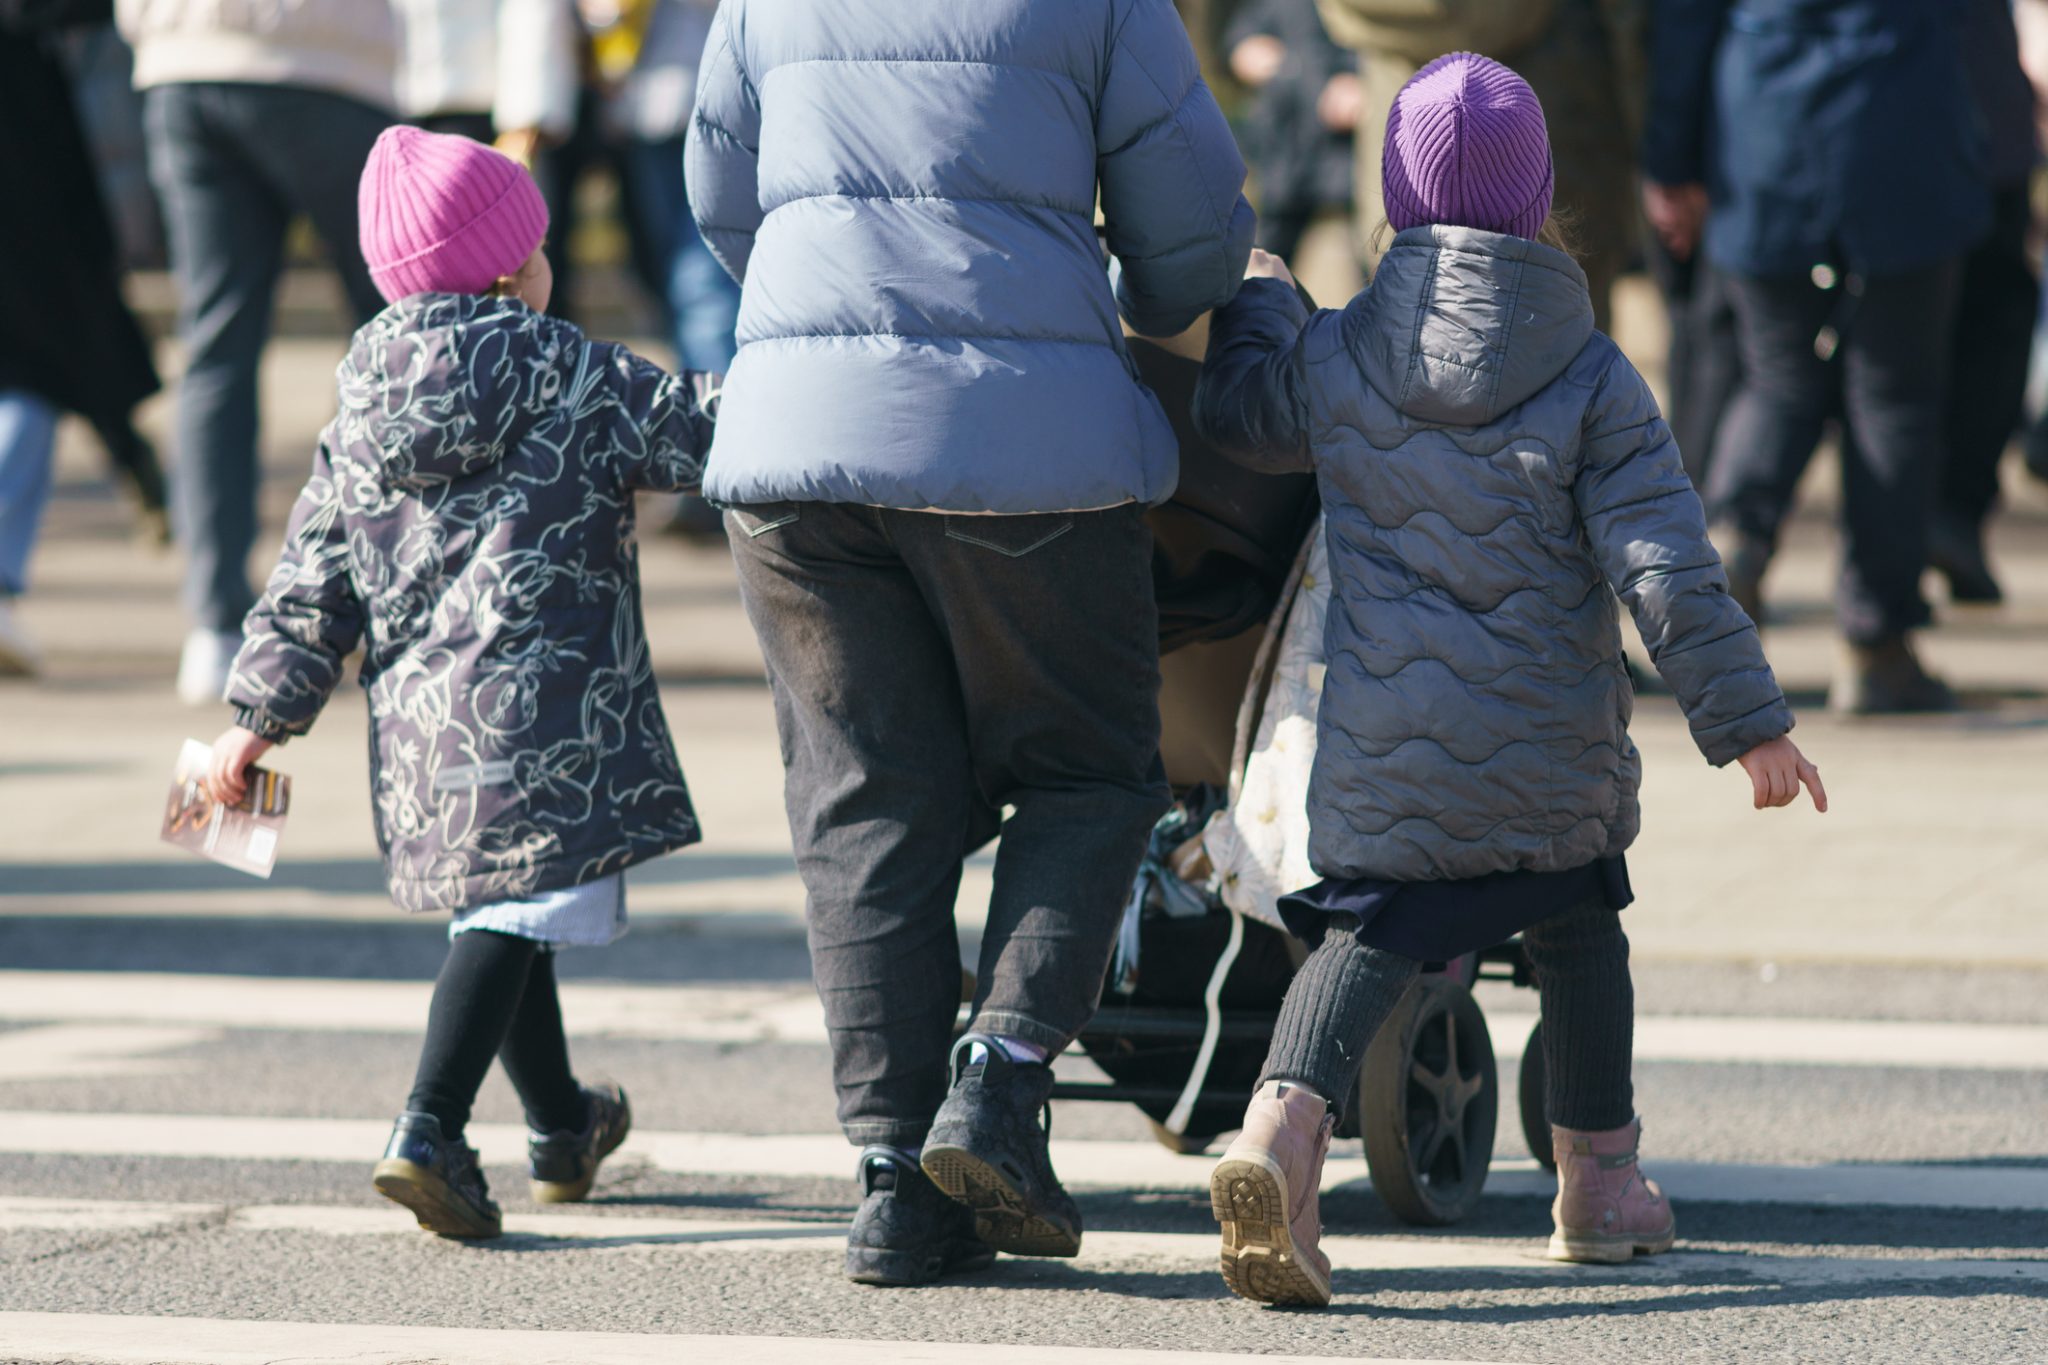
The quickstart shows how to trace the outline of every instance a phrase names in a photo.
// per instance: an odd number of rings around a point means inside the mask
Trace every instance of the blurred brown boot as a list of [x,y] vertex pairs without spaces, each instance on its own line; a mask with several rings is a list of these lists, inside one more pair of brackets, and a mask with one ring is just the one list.
[[1273,1080],[1262,1086],[1249,1105],[1243,1129],[1214,1170],[1210,1184],[1213,1212],[1222,1229],[1221,1272],[1229,1288],[1240,1297],[1275,1304],[1326,1306],[1331,1297],[1329,1260],[1320,1252],[1319,1185],[1335,1121],[1327,1102],[1307,1086]]
[[1641,1124],[1638,1118],[1622,1128],[1595,1133],[1552,1126],[1553,1151],[1559,1176],[1559,1191],[1553,1206],[1554,1230],[1547,1255],[1553,1260],[1615,1264],[1668,1250],[1675,1240],[1675,1216],[1657,1184],[1642,1176],[1637,1163]]
[[1849,644],[1845,649],[1842,668],[1829,694],[1829,709],[1846,715],[1887,715],[1949,712],[1958,709],[1958,699],[1945,683],[1925,670],[1904,634],[1870,645]]

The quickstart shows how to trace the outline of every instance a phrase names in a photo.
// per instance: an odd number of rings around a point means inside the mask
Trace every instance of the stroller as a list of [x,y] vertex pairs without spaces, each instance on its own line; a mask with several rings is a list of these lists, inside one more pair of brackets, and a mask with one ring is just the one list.
[[[1187,355],[1133,338],[1132,358],[1174,423],[1183,459],[1176,497],[1151,513],[1162,657],[1163,754],[1177,803],[1157,828],[1131,897],[1100,1009],[1077,1041],[1108,1082],[1061,1082],[1055,1098],[1130,1102],[1147,1115],[1157,1140],[1175,1152],[1196,1153],[1238,1125],[1256,1083],[1282,997],[1306,950],[1282,928],[1275,902],[1281,894],[1315,880],[1307,865],[1305,796],[1322,675],[1322,622],[1330,593],[1314,477],[1261,475],[1236,467],[1198,440],[1188,416],[1199,363]],[[1453,1224],[1474,1210],[1487,1178],[1499,1110],[1496,1063],[1487,1023],[1470,987],[1482,977],[1533,986],[1529,963],[1516,941],[1444,964],[1412,987],[1367,1052],[1353,1093],[1340,1109],[1339,1135],[1362,1137],[1373,1185],[1395,1216],[1412,1225]],[[1520,1071],[1521,1123],[1532,1154],[1549,1164],[1540,1036],[1531,1034]]]

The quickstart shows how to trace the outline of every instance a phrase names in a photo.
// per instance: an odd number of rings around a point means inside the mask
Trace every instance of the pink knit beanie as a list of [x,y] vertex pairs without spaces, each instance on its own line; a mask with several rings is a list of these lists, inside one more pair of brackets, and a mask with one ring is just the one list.
[[1424,66],[1398,93],[1387,120],[1382,162],[1383,198],[1388,222],[1397,232],[1422,224],[1450,224],[1534,239],[1550,213],[1554,187],[1554,173],[1543,110],[1533,91],[1519,75],[1494,60],[1471,53],[1452,53]]
[[513,160],[474,140],[400,125],[386,129],[375,142],[361,176],[358,199],[360,248],[375,283],[388,302],[424,292],[487,293],[499,278],[515,274],[545,237],[550,219],[544,200],[529,174]]

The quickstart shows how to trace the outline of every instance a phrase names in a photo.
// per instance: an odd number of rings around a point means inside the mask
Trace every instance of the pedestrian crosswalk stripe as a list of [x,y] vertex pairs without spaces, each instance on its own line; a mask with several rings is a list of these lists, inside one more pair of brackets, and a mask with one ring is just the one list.
[[[152,1024],[169,1027],[413,1034],[424,1026],[431,983],[148,973],[0,971],[0,1020],[35,1023]],[[1635,1023],[1635,1058],[1644,1061],[1921,1067],[1948,1070],[2048,1071],[2048,1025],[1739,1016],[1642,1016]],[[827,1038],[817,997],[808,983],[771,986],[668,986],[569,982],[562,987],[564,1016],[574,1036],[730,1043],[822,1043]],[[1536,1014],[1492,1009],[1488,1016],[1496,1057],[1505,1064],[1518,1059]],[[0,1079],[12,1045],[0,1034]]]
[[[0,1312],[0,1336],[10,1359],[89,1365],[157,1365],[169,1358],[192,1365],[272,1365],[281,1358],[374,1365],[553,1365],[666,1365],[700,1361],[731,1365],[1014,1365],[1237,1365],[1242,1355],[1192,1351],[743,1336],[672,1335],[244,1321],[196,1318]],[[1327,1357],[1261,1355],[1263,1365],[1327,1365]],[[1349,1356],[1360,1365],[1420,1365],[1426,1362]],[[1479,1365],[1475,1362],[1436,1361],[1426,1365]]]
[[[1787,1284],[1817,1285],[1882,1281],[1928,1283],[1989,1279],[2028,1285],[2048,1285],[2048,1259],[1956,1255],[1923,1257],[1836,1255],[1798,1256],[1682,1249],[1622,1268],[1567,1265],[1545,1258],[1543,1238],[1509,1239],[1330,1234],[1319,1245],[1337,1272],[1377,1274],[1484,1271],[1508,1277],[1554,1279],[1626,1274],[1631,1281],[1685,1279],[1736,1274]],[[227,1206],[221,1204],[0,1198],[0,1232],[22,1230],[95,1232],[168,1230],[183,1224],[229,1233],[296,1233],[341,1238],[416,1235],[411,1215],[394,1208],[295,1204]],[[516,1250],[523,1243],[566,1243],[586,1249],[659,1248],[706,1254],[795,1253],[837,1255],[844,1250],[847,1224],[821,1221],[714,1219],[610,1214],[581,1211],[506,1215],[497,1248]],[[1216,1262],[1220,1245],[1217,1233],[1088,1230],[1083,1239],[1082,1264],[1136,1262],[1178,1268],[1207,1268]]]
[[[280,1161],[373,1161],[388,1135],[388,1120],[0,1111],[0,1153]],[[1731,1203],[2048,1210],[2048,1169],[1993,1166],[1882,1164],[1760,1165],[1656,1160],[1651,1171],[1673,1198]],[[766,1179],[851,1179],[855,1151],[835,1134],[750,1134],[636,1130],[614,1161],[613,1170],[631,1161],[674,1174]],[[1146,1141],[1060,1140],[1052,1144],[1061,1178],[1071,1185],[1133,1189],[1204,1189],[1215,1155],[1179,1156]],[[1527,1158],[1496,1156],[1486,1186],[1490,1195],[1550,1197],[1556,1179]],[[514,1125],[470,1124],[467,1135],[490,1163],[522,1159],[526,1131]],[[1325,1167],[1325,1190],[1366,1179],[1365,1163],[1359,1155],[1336,1151]]]

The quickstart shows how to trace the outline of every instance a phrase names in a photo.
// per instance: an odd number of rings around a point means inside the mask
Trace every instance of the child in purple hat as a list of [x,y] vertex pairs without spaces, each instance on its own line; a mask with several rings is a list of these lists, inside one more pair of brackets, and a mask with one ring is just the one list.
[[716,376],[671,374],[544,313],[552,280],[542,246],[549,219],[537,187],[517,163],[471,140],[395,126],[378,139],[360,180],[360,242],[374,281],[391,305],[358,332],[338,372],[339,413],[324,431],[265,595],[248,616],[226,694],[237,720],[215,743],[208,791],[223,804],[242,799],[248,766],[272,746],[308,732],[360,646],[360,681],[370,697],[374,810],[391,896],[405,910],[451,912],[450,950],[435,987],[414,1087],[373,1175],[375,1187],[442,1236],[496,1237],[502,1222],[464,1128],[491,1061],[501,1060],[527,1114],[532,1195],[541,1203],[581,1200],[631,1124],[623,1090],[582,1086],[571,1071],[552,958],[560,946],[607,944],[625,931],[624,868],[697,841],[699,829],[664,717],[644,637],[634,532],[634,492],[695,490],[710,442]]
[[[1311,864],[1322,881],[1279,902],[1288,926],[1313,949],[1289,989],[1244,1127],[1211,1178],[1226,1283],[1245,1298],[1322,1306],[1332,1294],[1316,1203],[1329,1138],[1371,1042],[1427,964],[1451,962],[1519,934],[1541,990],[1547,1111],[1560,1178],[1549,1254],[1560,1260],[1615,1262],[1669,1248],[1676,1224],[1659,1188],[1640,1174],[1631,1075],[1633,994],[1619,912],[1632,900],[1623,856],[1638,832],[1640,759],[1627,730],[1633,700],[1615,604],[1625,603],[1708,762],[1745,768],[1756,808],[1792,804],[1803,784],[1824,812],[1820,776],[1787,736],[1794,720],[1748,618],[1733,600],[1675,445],[1641,376],[1594,324],[1585,276],[1565,251],[1543,244],[1554,185],[1543,112],[1529,86],[1500,63],[1461,52],[1426,66],[1398,94],[1383,151],[1385,202],[1395,237],[1370,286],[1341,310],[1309,313],[1281,263],[1256,252],[1245,289],[1214,317],[1195,418],[1208,440],[1256,469],[1314,471],[1321,488],[1332,582],[1318,743],[1308,796]],[[1434,1140],[1414,1154],[1432,1181],[1482,1179],[1485,1158],[1461,1139],[1474,1062],[1444,1057]]]

